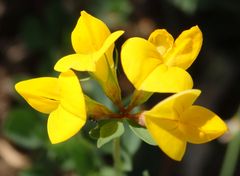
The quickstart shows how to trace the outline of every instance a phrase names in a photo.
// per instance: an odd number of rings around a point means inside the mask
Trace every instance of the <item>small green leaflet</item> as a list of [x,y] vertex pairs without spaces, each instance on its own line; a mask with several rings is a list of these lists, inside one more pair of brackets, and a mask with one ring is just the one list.
[[124,132],[124,127],[123,122],[116,120],[105,120],[101,122],[96,127],[89,132],[90,136],[95,139],[97,139],[97,147],[99,148],[105,144],[111,141],[111,140],[121,136]]
[[129,125],[130,129],[134,132],[134,134],[144,141],[145,142],[151,145],[157,145],[156,142],[155,142],[150,134],[147,129],[139,125],[138,124],[131,120],[126,120]]

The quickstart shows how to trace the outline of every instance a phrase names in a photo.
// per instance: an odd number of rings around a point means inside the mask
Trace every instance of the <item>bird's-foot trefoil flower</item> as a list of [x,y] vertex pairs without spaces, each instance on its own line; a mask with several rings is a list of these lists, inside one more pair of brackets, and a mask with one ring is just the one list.
[[78,79],[74,72],[69,70],[60,74],[59,78],[51,77],[42,77],[28,80],[17,83],[15,87],[18,93],[35,109],[43,113],[50,114],[47,123],[48,134],[51,142],[56,143],[62,142],[68,139],[77,133],[82,127],[86,121],[86,112],[84,96]]
[[173,93],[182,91],[193,87],[193,82],[191,76],[185,71],[193,62],[196,58],[200,50],[202,43],[202,34],[198,26],[194,26],[194,27],[181,33],[178,38],[174,41],[173,37],[164,29],[159,29],[154,31],[150,36],[148,40],[142,38],[136,37],[129,39],[123,44],[121,54],[121,60],[124,72],[130,81],[135,87],[138,90],[146,91],[151,92],[166,92]]
[[227,128],[226,124],[213,112],[203,107],[197,105],[193,105],[194,102],[200,94],[200,90],[192,89],[175,94],[166,99],[159,103],[150,110],[142,113],[142,119],[153,138],[161,149],[170,157],[175,160],[181,160],[185,152],[187,142],[195,144],[199,144],[211,141],[226,132]]
[[[72,46],[75,52],[60,59],[56,64],[54,68],[56,71],[61,72],[58,78],[54,77],[42,77],[19,82],[15,87],[18,93],[35,109],[43,113],[49,114],[47,125],[48,132],[50,140],[53,144],[65,141],[77,133],[87,121],[87,116],[94,124],[90,123],[89,133],[91,137],[98,140],[97,143],[98,148],[114,139],[114,159],[117,175],[125,175],[120,173],[122,168],[124,157],[120,151],[120,136],[124,134],[125,124],[142,140],[151,145],[157,145],[170,157],[175,160],[181,160],[184,154],[187,143],[191,143],[198,144],[210,141],[222,135],[227,129],[226,125],[215,113],[201,106],[192,105],[200,94],[200,90],[192,89],[193,85],[193,81],[187,70],[197,57],[202,45],[202,34],[197,25],[181,33],[178,38],[174,41],[173,37],[164,29],[158,29],[151,33],[148,40],[138,37],[130,38],[123,44],[121,52],[121,60],[124,71],[127,77],[136,89],[131,98],[129,103],[129,96],[122,103],[121,92],[117,77],[116,71],[117,65],[113,60],[114,43],[123,33],[123,31],[118,31],[111,33],[105,23],[82,10],[80,17],[71,35]],[[72,70],[81,71],[87,71],[93,78],[99,82],[105,93],[112,101],[115,106],[106,106],[90,98],[92,95],[84,95],[78,78]],[[146,111],[141,108],[135,107],[146,102],[154,92],[163,93],[177,93],[162,101],[151,109]],[[116,49],[116,61],[118,61],[118,54]],[[122,105],[128,102],[127,106]]]
[[67,70],[71,68],[80,71],[87,71],[91,72],[94,78],[100,83],[106,94],[113,102],[119,104],[121,101],[121,94],[117,79],[116,70],[115,70],[113,57],[114,43],[123,33],[123,31],[118,31],[111,33],[105,23],[84,11],[82,11],[79,19],[76,26],[73,31],[71,37],[72,41],[72,45],[76,54],[68,55],[62,58],[57,62],[55,66],[55,70],[62,72]]

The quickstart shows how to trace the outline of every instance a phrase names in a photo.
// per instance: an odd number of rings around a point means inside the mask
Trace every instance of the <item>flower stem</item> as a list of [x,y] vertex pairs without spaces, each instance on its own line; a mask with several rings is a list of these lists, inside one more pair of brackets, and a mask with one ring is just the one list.
[[121,176],[123,175],[122,171],[121,160],[121,155],[120,151],[121,149],[120,142],[120,138],[118,137],[119,138],[115,138],[113,141],[113,155],[114,167],[116,174],[116,176]]
[[220,176],[232,176],[234,175],[234,171],[236,167],[237,161],[239,155],[240,147],[240,132],[233,138],[228,145],[224,160],[223,165],[222,167]]

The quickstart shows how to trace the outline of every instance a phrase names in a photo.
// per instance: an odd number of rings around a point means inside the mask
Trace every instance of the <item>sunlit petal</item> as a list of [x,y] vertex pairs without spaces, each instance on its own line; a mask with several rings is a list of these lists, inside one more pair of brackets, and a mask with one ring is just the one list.
[[182,91],[182,92],[175,94],[167,98],[160,102],[156,105],[150,110],[143,113],[149,117],[160,119],[172,120],[179,121],[180,115],[187,109],[192,106],[192,105],[199,95],[200,94],[200,90],[195,89],[191,89],[191,90]]
[[37,78],[19,82],[15,86],[15,88],[20,95],[35,109],[43,113],[49,113],[56,109],[59,103],[60,95],[60,90],[57,78],[45,77],[41,77],[43,78]]
[[86,119],[86,113],[84,96],[78,79],[76,75],[75,75],[73,71],[69,70],[68,72],[64,72],[60,74],[59,79],[59,84],[61,88],[61,101],[60,103],[63,108],[70,113],[71,113],[85,121]]
[[[65,72],[70,69],[72,69],[80,71],[87,71],[94,72],[97,70],[99,77],[101,77],[105,78],[107,73],[108,73],[108,68],[106,58],[108,61],[109,65],[113,67],[114,65],[112,57],[107,57],[107,53],[106,56],[104,53],[108,51],[109,47],[114,46],[114,42],[123,34],[123,31],[117,31],[113,33],[112,33],[104,42],[102,47],[101,47],[99,51],[94,52],[90,54],[74,54],[68,55],[60,59],[56,64],[54,68],[57,71],[61,72]],[[101,65],[97,62],[102,62],[102,64]],[[103,61],[97,61],[101,59]],[[103,76],[99,75],[103,73]]]
[[144,39],[135,37],[137,38],[133,38],[129,39],[123,44],[121,54],[121,60],[124,72],[128,78],[132,83],[135,87],[138,90],[142,83],[146,78],[152,71],[154,69],[159,65],[162,63],[161,55],[160,54],[157,50],[155,46],[151,43]]
[[81,11],[81,15],[79,19],[75,28],[72,33],[72,44],[74,49],[76,53],[87,54],[89,54],[98,50],[102,47],[103,44],[106,39],[110,34],[110,32],[107,26],[100,20],[92,16],[86,12],[85,11]]
[[192,106],[184,112],[181,118],[182,124],[182,130],[184,133],[186,137],[188,142],[199,144],[200,143],[204,143],[212,140],[220,136],[224,133],[226,132],[227,128],[226,124],[214,113],[211,111],[203,107],[199,106]]
[[167,65],[180,67],[186,70],[187,68],[191,66],[191,65],[194,61],[198,55],[202,45],[202,39],[203,41],[201,30],[197,27],[199,26],[195,26],[191,28],[190,29],[183,32],[180,35],[176,40],[173,48],[167,55],[165,59]]
[[86,121],[73,114],[68,111],[66,111],[64,107],[60,106],[57,109],[51,113],[48,119],[47,127],[48,131],[48,133],[51,143],[55,144],[61,142],[62,142],[68,139],[77,133],[82,127],[85,123]]
[[184,70],[180,68],[176,67],[169,67],[163,64],[152,69],[141,83],[138,88],[138,89],[151,92],[170,92],[174,93],[175,92],[179,92],[184,90],[191,89],[193,86],[193,82],[191,76]]
[[[200,93],[200,90],[193,89],[191,90],[187,90],[176,94],[169,97],[159,103],[150,110],[143,113],[144,121],[146,126],[161,149],[171,157],[176,160],[181,160],[182,156],[184,154],[183,143],[185,147],[187,141],[188,142],[198,144],[210,141],[220,136],[226,132],[227,128],[226,124],[213,112],[203,107],[199,106],[192,105]],[[179,150],[172,147],[173,146],[179,146]]]
[[164,29],[158,29],[151,33],[151,34],[148,40],[149,41],[157,47],[157,49],[161,54],[163,56],[172,48],[174,41],[173,37]]
[[112,48],[113,50],[114,44],[114,43],[122,34],[123,36],[124,31],[119,30],[119,31],[114,32],[110,34],[104,42],[101,48],[96,54],[96,60],[100,59],[99,58],[104,56],[105,55],[111,68],[115,67],[114,66],[114,64],[112,56],[112,50],[109,53],[109,48],[113,47]]
[[94,72],[95,70],[95,66],[94,55],[92,54],[70,54],[72,55],[68,55],[62,58],[55,64],[54,69],[57,71],[61,72],[65,72],[69,70],[70,69],[72,69],[80,71],[89,71]]
[[182,132],[177,129],[177,122],[172,120],[164,120],[148,117],[146,114],[145,117],[146,126],[155,141],[162,150],[165,153],[170,157],[175,160],[176,160],[180,161],[182,158],[185,152],[186,146],[186,142],[184,136],[180,133]]

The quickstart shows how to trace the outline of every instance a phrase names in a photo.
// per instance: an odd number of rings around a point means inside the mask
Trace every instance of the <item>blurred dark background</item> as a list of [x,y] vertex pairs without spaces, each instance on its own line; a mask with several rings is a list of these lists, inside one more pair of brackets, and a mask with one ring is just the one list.
[[[157,28],[166,28],[175,38],[184,30],[198,24],[203,33],[203,47],[197,59],[189,70],[194,80],[194,87],[203,90],[197,103],[209,108],[225,120],[230,119],[235,113],[239,105],[240,95],[240,43],[240,1],[236,0],[153,0],[149,1],[145,0],[53,0],[46,1],[42,0],[0,0],[0,126],[0,176],[11,176],[15,175],[26,176],[48,176],[56,175],[73,176],[77,175],[90,176],[111,176],[111,157],[108,147],[102,150],[97,149],[94,141],[86,140],[87,132],[82,133],[65,143],[53,146],[49,143],[46,132],[46,117],[31,109],[14,91],[14,84],[21,80],[36,77],[57,75],[53,68],[56,61],[64,55],[73,53],[70,36],[82,9],[104,21],[112,31],[122,29],[126,32],[117,43],[118,50],[128,37],[138,36],[147,38],[152,31]],[[132,149],[133,163],[133,171],[127,174],[131,176],[140,176],[144,170],[149,170],[150,176],[172,176],[183,175],[188,176],[219,175],[227,145],[217,140],[203,145],[188,145],[187,151],[182,162],[176,162],[170,159],[157,148],[148,145],[135,140],[134,144],[129,139],[129,145]],[[132,87],[124,75],[120,71],[119,78],[124,95],[131,95]],[[155,94],[145,106],[151,107],[161,99],[163,95]],[[238,162],[235,172],[235,176],[240,175],[240,162]],[[96,90],[91,87],[89,92],[96,95]],[[131,137],[127,136],[126,141]]]

